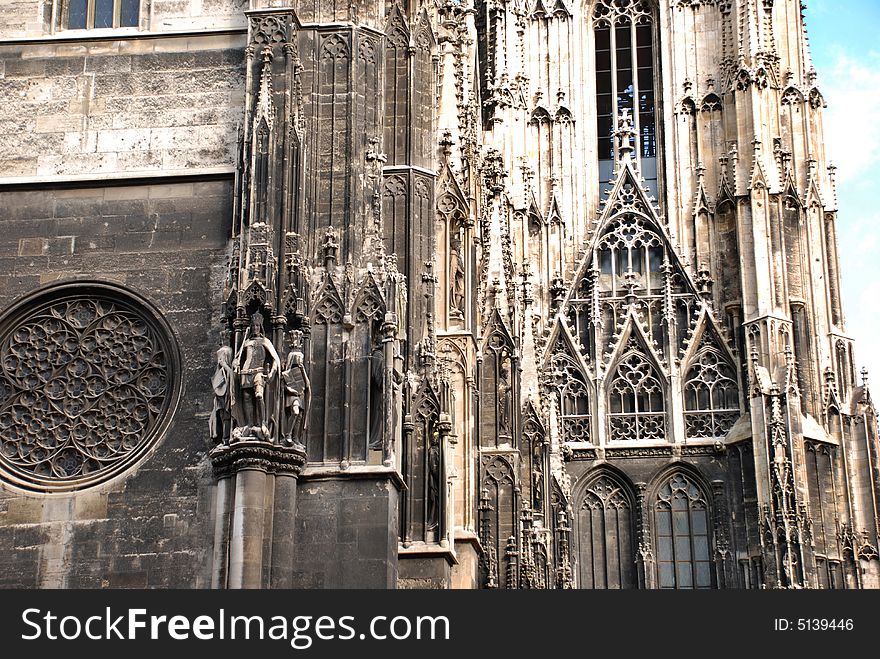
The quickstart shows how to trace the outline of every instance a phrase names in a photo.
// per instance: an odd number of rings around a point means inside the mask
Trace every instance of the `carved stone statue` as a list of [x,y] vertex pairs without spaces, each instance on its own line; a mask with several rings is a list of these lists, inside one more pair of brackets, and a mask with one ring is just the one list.
[[263,315],[258,311],[251,317],[251,325],[233,363],[233,368],[238,378],[239,392],[236,409],[242,425],[233,433],[236,438],[253,438],[271,440],[274,421],[270,412],[272,408],[271,400],[274,389],[270,384],[280,369],[280,359],[272,343],[263,333]]
[[450,284],[450,311],[455,315],[463,316],[464,312],[465,284],[465,274],[462,257],[462,250],[461,240],[457,234],[451,239],[450,250],[450,264],[449,268]]
[[502,364],[500,368],[497,390],[498,420],[499,435],[511,436],[511,384],[509,378],[509,370],[506,364]]
[[541,470],[537,469],[533,473],[533,507],[535,511],[540,511],[543,506],[543,474]]
[[288,446],[295,446],[304,447],[304,441],[308,423],[308,416],[311,399],[310,382],[303,363],[303,353],[295,349],[288,353],[285,367],[282,373],[282,384],[284,423],[282,430],[283,443]]
[[234,391],[235,387],[234,376],[231,363],[233,355],[232,347],[223,346],[216,353],[217,365],[211,381],[214,394],[213,407],[209,419],[209,431],[211,439],[216,443],[229,444],[232,428],[232,408],[235,403]]
[[435,428],[430,431],[429,445],[427,456],[427,495],[426,528],[429,530],[438,528],[439,522],[440,492],[440,448],[439,433]]
[[382,449],[384,420],[384,382],[385,360],[384,348],[382,342],[373,346],[370,359],[370,383],[369,387],[370,405],[369,448],[373,450]]

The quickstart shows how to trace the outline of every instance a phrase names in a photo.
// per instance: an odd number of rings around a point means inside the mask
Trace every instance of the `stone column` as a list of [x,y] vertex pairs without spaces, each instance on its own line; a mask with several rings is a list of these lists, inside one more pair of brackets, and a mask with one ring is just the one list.
[[[292,585],[297,478],[307,459],[304,450],[298,446],[284,447],[261,441],[242,441],[216,447],[210,455],[218,481],[214,559],[214,586],[235,589],[262,588],[268,587],[285,588]],[[264,551],[269,551],[270,556],[264,556]]]

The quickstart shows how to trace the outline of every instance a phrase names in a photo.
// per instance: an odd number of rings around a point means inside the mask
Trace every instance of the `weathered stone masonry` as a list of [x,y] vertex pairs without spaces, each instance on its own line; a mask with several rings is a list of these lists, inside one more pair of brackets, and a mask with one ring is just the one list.
[[859,381],[840,294],[835,177],[823,150],[821,84],[811,64],[802,8],[797,0],[381,0],[140,0],[133,27],[90,9],[75,30],[66,0],[15,0],[0,7],[0,427],[0,585],[9,587],[396,588],[877,588],[880,479],[876,417],[866,377]]

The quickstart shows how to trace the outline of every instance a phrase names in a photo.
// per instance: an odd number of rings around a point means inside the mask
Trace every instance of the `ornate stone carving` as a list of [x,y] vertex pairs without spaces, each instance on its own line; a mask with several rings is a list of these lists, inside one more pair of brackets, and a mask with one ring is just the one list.
[[274,379],[280,368],[281,361],[271,341],[263,333],[263,315],[257,311],[251,318],[251,327],[236,356],[233,365],[238,389],[233,410],[239,425],[233,432],[233,439],[259,439],[271,441],[275,422],[272,412],[274,408]]
[[214,473],[217,478],[223,478],[231,476],[243,469],[254,469],[273,474],[299,474],[306,462],[305,452],[299,447],[287,447],[251,442],[241,442],[228,445],[217,446],[210,454]]
[[46,293],[14,308],[2,325],[0,376],[0,465],[13,482],[24,487],[45,490],[74,489],[105,480],[127,468],[151,446],[174,399],[171,337],[134,299],[127,299],[114,289],[96,286],[63,287],[58,294]]
[[308,417],[311,401],[311,391],[310,382],[303,361],[303,353],[298,347],[294,347],[288,354],[281,376],[282,380],[283,412],[282,441],[284,445],[302,447],[308,423]]
[[214,394],[213,406],[209,420],[209,435],[214,442],[228,444],[230,440],[232,428],[231,410],[234,403],[234,376],[231,363],[233,356],[232,349],[228,346],[223,346],[216,352],[217,362],[215,371],[212,377],[211,383]]
[[465,307],[465,273],[462,255],[462,242],[460,236],[456,232],[450,241],[450,259],[449,263],[450,291],[450,311],[452,315],[460,317],[463,316]]

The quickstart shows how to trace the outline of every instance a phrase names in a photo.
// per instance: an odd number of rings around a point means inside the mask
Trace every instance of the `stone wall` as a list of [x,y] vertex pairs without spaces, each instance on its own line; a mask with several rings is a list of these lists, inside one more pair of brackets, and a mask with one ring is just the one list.
[[[160,32],[167,31],[186,31],[212,29],[244,28],[246,24],[243,11],[249,8],[248,0],[141,0],[139,28],[123,28],[118,30],[98,29],[93,34],[108,34],[115,31],[121,34],[129,34],[140,31]],[[0,39],[44,37],[52,35],[66,36],[64,10],[64,0],[4,0],[0,5]]]
[[0,308],[46,284],[83,278],[120,284],[155,304],[170,326],[182,353],[183,397],[169,428],[136,469],[78,494],[31,495],[3,487],[0,496],[0,587],[205,587],[210,585],[213,494],[213,479],[206,456],[208,445],[206,419],[210,404],[211,357],[219,340],[214,314],[219,309],[232,211],[231,179],[120,186],[0,190],[0,217],[4,219],[0,242]]
[[192,169],[230,171],[234,167],[237,126],[243,116],[243,35],[206,35],[190,38],[66,42],[0,46],[0,134],[5,135],[0,147],[0,180],[16,177],[72,177],[179,172]]
[[399,486],[387,473],[361,474],[361,478],[340,479],[334,474],[328,478],[312,472],[301,477],[298,491],[295,541],[294,588],[395,588],[397,581],[398,509]]

